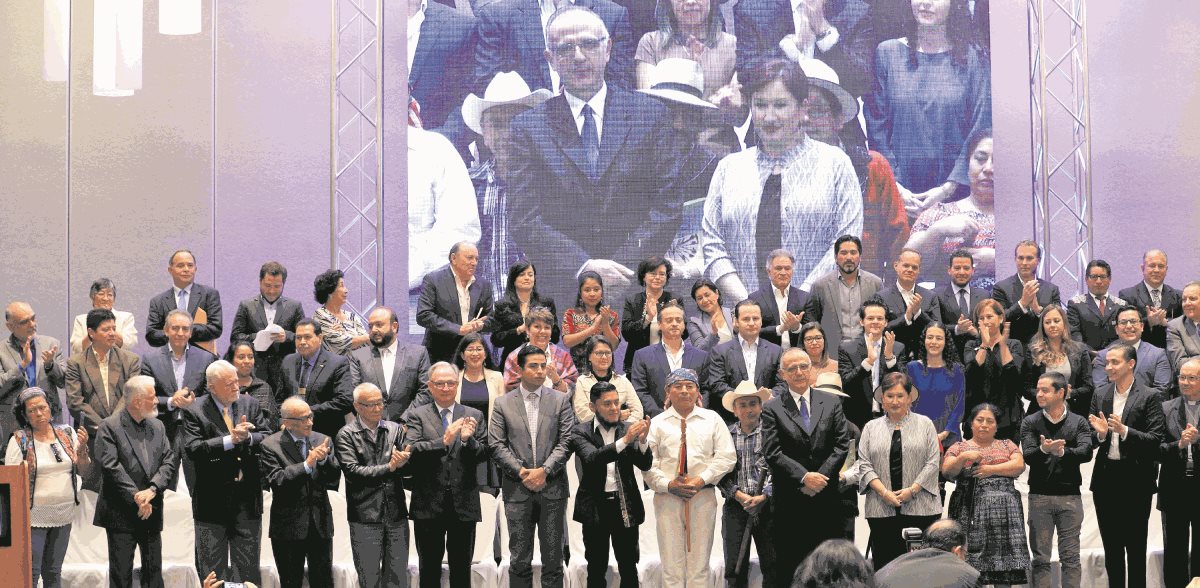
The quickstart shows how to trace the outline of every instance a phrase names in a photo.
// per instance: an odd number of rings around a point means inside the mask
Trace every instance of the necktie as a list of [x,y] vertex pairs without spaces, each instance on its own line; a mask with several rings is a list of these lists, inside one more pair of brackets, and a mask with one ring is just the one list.
[[180,290],[178,296],[178,303],[177,308],[186,312],[188,309],[188,294],[187,290]]
[[880,364],[884,361],[881,355],[881,341],[873,343],[876,357],[876,360],[872,366],[872,387],[873,389],[879,386],[880,380]]
[[681,419],[681,430],[680,451],[678,461],[677,475],[682,476],[686,476],[688,473],[688,456],[686,430],[686,419]]
[[960,309],[960,313],[964,316],[971,316],[971,312],[969,306],[969,297],[966,288],[959,288],[958,298]]
[[1105,298],[1099,298],[1098,303],[1099,313],[1102,318],[1106,315],[1106,307]]
[[311,365],[308,359],[303,360],[302,368],[299,381],[300,388],[305,389],[307,388],[308,381],[310,373],[310,369]]
[[890,490],[895,491],[903,487],[903,459],[901,430],[897,428],[893,430],[889,459]]
[[535,392],[531,392],[527,394],[525,402],[528,421],[527,425],[530,433],[531,449],[534,461],[537,461],[536,445],[538,428],[537,426],[539,406],[538,405],[539,395]]
[[582,114],[584,121],[581,136],[581,144],[585,151],[587,162],[589,167],[588,172],[589,176],[595,179],[598,169],[600,146],[598,130],[594,117],[593,110],[589,105],[585,104],[582,110]]
[[441,417],[443,426],[443,431],[449,428],[451,423],[450,418],[450,410],[446,408],[442,408],[440,412]]
[[800,405],[799,410],[806,432],[811,432],[810,415],[807,401],[805,397],[801,395],[800,400]]
[[[782,247],[781,175],[772,173],[768,178],[764,186],[757,217],[757,260],[766,259],[769,253]],[[759,285],[771,284],[764,267],[760,272]]]
[[228,431],[231,432],[234,427],[230,414],[228,405],[223,408],[223,419]]
[[299,439],[300,449],[300,453],[302,460],[307,458],[308,451],[307,447],[307,443],[305,438]]
[[37,365],[38,355],[35,342],[30,340],[30,355],[31,359],[28,365],[25,369],[25,379],[26,377],[28,387],[37,387]]
[[1151,299],[1151,306],[1155,308],[1161,308],[1161,290],[1155,289],[1150,291]]

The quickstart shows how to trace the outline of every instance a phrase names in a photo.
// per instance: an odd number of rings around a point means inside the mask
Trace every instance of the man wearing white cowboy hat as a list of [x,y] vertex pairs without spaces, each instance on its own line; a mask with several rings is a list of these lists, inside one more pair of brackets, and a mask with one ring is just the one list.
[[[776,553],[770,502],[771,486],[768,466],[763,452],[761,418],[762,406],[771,399],[770,391],[746,380],[722,396],[722,405],[737,417],[738,421],[728,426],[737,454],[737,461],[733,471],[724,477],[718,486],[725,498],[722,516],[726,587],[743,588],[747,585],[749,565],[748,534],[754,539],[763,575],[763,586],[775,586],[775,563]],[[743,541],[748,547],[742,552]]]
[[[849,436],[841,398],[810,387],[813,380],[811,360],[803,348],[789,348],[780,357],[780,376],[787,386],[763,407],[763,452],[771,468],[774,500],[773,513],[776,544],[789,546],[778,550],[777,586],[788,586],[796,568],[823,540],[842,537],[842,521],[838,477],[848,452]],[[799,528],[805,529],[805,533],[794,533]]]
[[476,160],[468,172],[474,184],[480,213],[482,240],[477,244],[482,262],[481,274],[497,288],[496,297],[502,296],[508,268],[521,257],[521,252],[512,239],[508,223],[508,202],[506,185],[502,178],[512,167],[512,147],[510,125],[513,118],[550,98],[552,93],[545,89],[531,91],[525,80],[516,72],[502,72],[492,79],[482,97],[472,94],[468,95],[462,107],[462,118],[467,127],[482,138],[476,142]]

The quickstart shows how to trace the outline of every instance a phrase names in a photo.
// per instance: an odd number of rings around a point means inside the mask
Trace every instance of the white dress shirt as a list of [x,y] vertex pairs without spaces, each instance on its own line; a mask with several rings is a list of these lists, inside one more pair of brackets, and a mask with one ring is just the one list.
[[470,311],[470,299],[469,288],[476,280],[472,275],[465,285],[462,284],[457,273],[452,270],[451,272],[454,278],[461,318],[461,324],[465,324],[469,322],[474,318],[469,315]]
[[382,386],[385,398],[388,396],[388,391],[394,372],[396,356],[396,351],[398,347],[398,339],[394,338],[392,342],[388,347],[379,349],[384,379],[383,386]]
[[923,311],[922,307],[918,307],[911,320],[907,315],[907,306],[911,304],[913,299],[915,296],[915,283],[912,289],[905,289],[897,280],[896,285],[897,289],[900,293],[905,303],[906,308],[902,315],[905,319],[906,324],[910,325],[912,324],[912,320],[921,315]]
[[776,332],[781,336],[781,349],[787,349],[792,346],[790,337],[791,332],[783,328],[784,313],[787,312],[789,297],[789,288],[779,289],[773,285],[771,287],[778,310],[781,324],[776,327]]
[[264,298],[260,298],[261,300],[267,325],[275,324],[275,320],[279,299],[278,297],[274,302],[269,302]]
[[[624,437],[616,439],[616,426],[610,428],[606,428],[600,424],[600,418],[595,416],[594,423],[595,429],[600,435],[605,445],[614,444],[617,454],[621,453],[627,446]],[[605,484],[605,492],[615,492],[618,488],[616,473],[616,460],[607,464]]]
[[757,361],[757,352],[761,338],[757,338],[752,342],[747,342],[739,333],[738,337],[739,345],[747,370],[747,379],[757,384],[755,380]]
[[[736,452],[729,430],[719,415],[711,410],[696,406],[687,417],[687,471],[689,475],[700,477],[705,485],[715,484],[736,466]],[[669,483],[677,477],[679,462],[682,418],[672,406],[652,419],[647,441],[653,457],[653,466],[643,474],[645,482],[657,493],[666,493]]]
[[585,104],[589,105],[593,112],[593,117],[596,125],[598,141],[602,141],[603,131],[604,108],[607,92],[607,86],[605,82],[594,96],[586,102],[567,91],[563,92],[576,125],[578,133],[582,136],[584,121],[582,111]]
[[672,352],[666,342],[661,343],[667,358],[670,370],[672,372],[683,367],[682,364],[684,353],[684,343],[681,341],[677,352]]
[[428,0],[421,0],[420,6],[416,14],[408,18],[407,29],[407,57],[408,71],[411,73],[414,62],[415,54],[420,35],[420,30],[425,20],[425,14],[428,4]]
[[[1129,396],[1132,386],[1132,384],[1123,391],[1119,391],[1114,388],[1113,405],[1112,414],[1123,416],[1124,408]],[[1119,445],[1124,436],[1120,435],[1114,435],[1110,442],[1108,453],[1108,458],[1112,460],[1118,460],[1121,458]],[[1114,433],[1110,428],[1109,434]]]

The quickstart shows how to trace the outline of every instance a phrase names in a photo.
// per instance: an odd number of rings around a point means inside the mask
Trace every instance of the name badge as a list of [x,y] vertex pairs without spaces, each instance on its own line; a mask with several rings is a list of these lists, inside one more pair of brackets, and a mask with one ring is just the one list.
[[303,398],[306,397],[306,388],[304,387],[300,387],[297,392],[298,396]]

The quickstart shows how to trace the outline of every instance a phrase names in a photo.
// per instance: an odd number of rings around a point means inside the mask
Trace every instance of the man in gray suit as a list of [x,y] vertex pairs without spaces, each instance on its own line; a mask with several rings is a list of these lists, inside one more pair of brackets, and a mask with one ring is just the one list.
[[1186,360],[1192,357],[1200,356],[1200,281],[1194,281],[1187,284],[1182,291],[1182,315],[1169,321],[1167,328],[1166,343],[1166,350],[1173,373],[1178,373],[1179,369]]
[[862,303],[872,298],[883,287],[881,278],[860,268],[861,240],[855,235],[843,235],[835,241],[834,247],[836,258],[837,270],[820,278],[813,283],[809,298],[804,310],[805,322],[820,322],[826,334],[826,350],[836,349],[842,342],[861,336],[862,332],[858,311]]
[[569,483],[564,468],[570,453],[568,447],[575,418],[570,399],[567,395],[544,386],[547,364],[546,352],[528,344],[518,352],[517,361],[521,374],[519,386],[511,392],[496,399],[489,425],[489,440],[495,461],[503,474],[502,484],[512,560],[510,585],[519,588],[532,587],[532,558],[535,527],[540,541],[542,569],[541,582],[543,587],[563,586],[563,536]]
[[28,303],[15,300],[5,308],[6,325],[11,333],[10,337],[0,344],[0,428],[0,442],[6,442],[7,436],[17,427],[11,406],[26,387],[38,387],[44,390],[52,403],[57,402],[55,422],[65,424],[71,423],[65,409],[65,397],[62,392],[65,382],[64,361],[59,352],[59,342],[55,338],[37,334],[37,322],[35,313]]
[[255,349],[255,375],[269,384],[272,391],[277,392],[283,388],[283,379],[281,365],[283,358],[295,351],[295,328],[297,323],[305,317],[301,302],[281,295],[287,279],[287,269],[279,262],[269,261],[260,266],[259,285],[260,295],[241,301],[234,319],[230,339],[231,344],[241,341],[253,341],[259,333],[276,324],[281,330],[270,333],[271,344],[264,350]]
[[1105,370],[1106,359],[1109,348],[1118,344],[1124,344],[1133,347],[1137,354],[1137,366],[1134,374],[1139,383],[1161,394],[1164,401],[1168,398],[1168,392],[1174,379],[1166,353],[1160,348],[1147,342],[1142,339],[1146,317],[1139,307],[1130,305],[1121,308],[1116,315],[1116,331],[1119,338],[1108,347],[1099,351],[1092,365],[1093,384],[1096,390],[1110,382]]
[[163,425],[156,417],[159,411],[155,399],[155,383],[149,376],[136,376],[125,382],[126,396],[125,409],[104,419],[97,433],[95,461],[103,475],[93,522],[97,526],[106,529],[109,564],[109,585],[115,587],[133,586],[133,561],[135,549],[140,550],[141,568],[141,587],[163,587],[161,564],[163,516],[163,496],[175,474],[178,462]]
[[385,405],[384,420],[403,422],[402,416],[411,406],[416,407],[432,401],[425,382],[428,380],[430,363],[428,354],[423,347],[398,340],[399,324],[395,312],[388,307],[378,306],[368,316],[369,337],[371,345],[357,348],[349,355],[351,379],[354,385],[368,382],[378,387],[383,394]]

